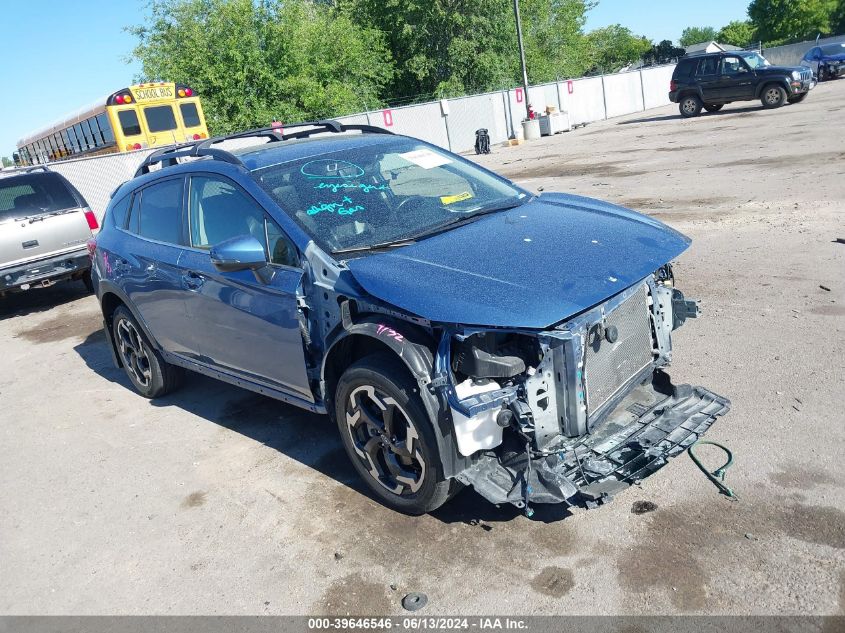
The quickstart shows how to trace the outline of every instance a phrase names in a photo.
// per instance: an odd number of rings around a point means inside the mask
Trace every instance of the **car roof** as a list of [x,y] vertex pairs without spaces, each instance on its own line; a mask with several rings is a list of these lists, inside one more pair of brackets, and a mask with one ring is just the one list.
[[[297,139],[255,145],[234,149],[229,152],[237,157],[249,172],[291,161],[317,156],[340,150],[391,144],[400,139],[405,141],[416,140],[406,136],[390,134],[375,134],[366,133],[328,133]],[[200,159],[161,168],[133,178],[124,183],[113,192],[112,199],[122,198],[125,194],[145,186],[159,178],[198,171],[212,171],[232,175],[243,168],[221,160],[209,158]]]
[[348,134],[326,133],[327,134],[307,138],[252,146],[231,151],[235,155],[241,160],[248,170],[252,171],[287,162],[321,155],[344,149],[351,149],[394,144],[397,139],[410,140],[406,136],[365,133],[359,134]]

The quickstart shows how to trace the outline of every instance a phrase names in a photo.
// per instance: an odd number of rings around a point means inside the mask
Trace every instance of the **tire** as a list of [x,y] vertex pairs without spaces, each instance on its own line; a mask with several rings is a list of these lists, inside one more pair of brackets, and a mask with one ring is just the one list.
[[782,86],[775,84],[769,84],[764,87],[761,96],[761,101],[764,107],[764,108],[771,109],[778,108],[784,105],[787,101],[787,95],[786,91]]
[[827,80],[828,78],[827,68],[824,66],[819,66],[818,72],[817,74],[818,78],[818,82],[820,83]]
[[356,470],[379,500],[389,507],[405,514],[418,515],[433,511],[447,501],[460,487],[444,478],[433,425],[437,423],[428,416],[419,393],[419,388],[411,378],[406,368],[389,354],[376,354],[352,364],[339,379],[335,394],[335,417],[344,447]]
[[803,93],[803,94],[792,97],[789,98],[788,101],[790,104],[799,103],[801,102],[807,97],[808,93]]
[[700,98],[696,95],[688,95],[681,98],[679,102],[679,110],[681,115],[686,118],[696,117],[700,114],[703,104]]
[[95,291],[90,269],[86,271],[81,279],[86,288],[89,293],[94,294]]
[[167,363],[149,342],[134,317],[126,307],[120,305],[114,313],[112,320],[112,329],[118,357],[121,361],[126,373],[137,392],[144,397],[151,399],[163,396],[177,388],[183,376],[183,370]]
[[721,110],[724,106],[724,104],[704,104],[703,107],[707,112],[717,112]]

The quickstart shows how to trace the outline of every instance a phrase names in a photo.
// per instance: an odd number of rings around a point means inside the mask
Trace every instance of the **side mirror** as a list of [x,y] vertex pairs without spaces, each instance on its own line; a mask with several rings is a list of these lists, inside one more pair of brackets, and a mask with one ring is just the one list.
[[245,235],[228,239],[212,247],[210,253],[211,262],[219,272],[233,272],[245,270],[252,270],[259,281],[266,284],[270,281],[264,273],[267,266],[267,259],[264,247],[255,237]]

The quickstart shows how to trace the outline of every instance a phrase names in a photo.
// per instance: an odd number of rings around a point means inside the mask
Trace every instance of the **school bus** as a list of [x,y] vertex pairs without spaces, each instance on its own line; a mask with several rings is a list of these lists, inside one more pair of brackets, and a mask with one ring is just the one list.
[[191,87],[179,83],[154,82],[135,85],[120,90],[73,114],[18,141],[15,164],[27,166],[76,157],[128,151],[174,144],[209,137],[200,99]]

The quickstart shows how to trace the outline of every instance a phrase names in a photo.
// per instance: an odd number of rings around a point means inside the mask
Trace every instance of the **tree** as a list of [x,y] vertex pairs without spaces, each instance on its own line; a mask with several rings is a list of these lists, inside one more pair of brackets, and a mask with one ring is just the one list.
[[14,162],[9,158],[5,156],[3,156],[1,160],[2,160],[2,167],[10,167],[14,165]]
[[647,64],[664,64],[673,62],[684,55],[685,51],[683,48],[675,47],[671,40],[663,40],[658,44],[653,46],[652,49],[643,56],[643,61]]
[[614,72],[639,60],[653,49],[652,43],[644,37],[634,35],[628,28],[616,24],[592,31],[587,36],[590,46],[591,55],[594,63],[593,70],[601,73]]
[[[501,88],[521,82],[512,2],[504,0],[336,0],[335,5],[354,18],[359,25],[371,26],[382,31],[398,68],[388,91],[396,101],[422,100],[437,96],[452,96]],[[561,76],[579,76],[587,66],[586,43],[582,30],[587,10],[593,5],[586,0],[520,0],[520,5],[529,78],[533,83],[553,80]]]
[[688,27],[684,29],[680,38],[679,42],[682,47],[687,47],[694,44],[716,40],[716,32],[714,28],[708,26],[706,27]]
[[842,0],[801,0],[800,2],[792,0],[753,0],[749,6],[748,13],[760,39],[769,44],[813,39],[819,34],[830,34],[832,26],[832,18]]
[[139,81],[166,80],[190,84],[201,97],[210,128],[217,134],[268,124],[273,120],[294,121],[328,117],[380,106],[384,89],[393,76],[393,64],[380,31],[354,23],[350,16],[327,5],[305,0],[152,0],[150,24],[127,29],[140,40],[133,52],[143,65]]
[[750,21],[732,21],[721,29],[717,34],[715,39],[720,43],[743,47],[749,44],[755,40],[755,31],[754,27]]

